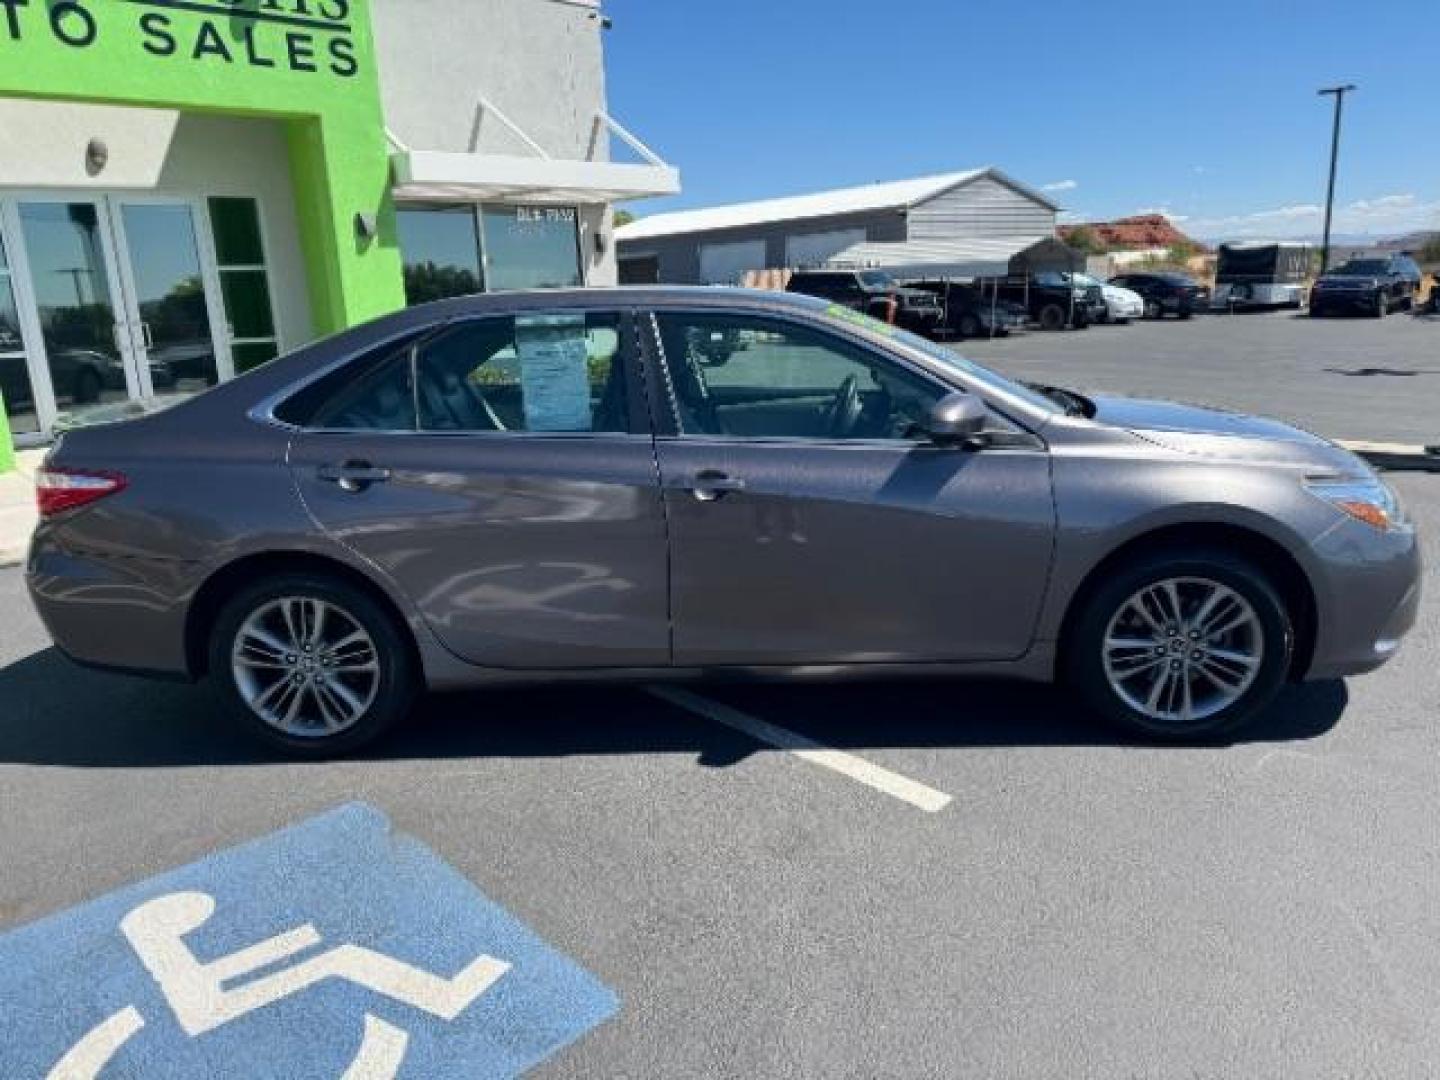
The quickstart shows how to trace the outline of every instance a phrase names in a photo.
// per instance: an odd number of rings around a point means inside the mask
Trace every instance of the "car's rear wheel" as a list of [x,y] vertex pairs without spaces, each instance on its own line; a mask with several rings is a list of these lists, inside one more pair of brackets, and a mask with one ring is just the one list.
[[210,640],[210,674],[222,699],[244,725],[271,745],[296,756],[329,757],[352,751],[375,739],[407,713],[414,698],[416,674],[405,632],[384,608],[362,590],[336,578],[309,574],[288,574],[267,578],[240,591],[220,610]]
[[1079,614],[1066,648],[1067,676],[1096,711],[1107,720],[1152,737],[1177,740],[1213,737],[1244,724],[1274,698],[1290,667],[1294,636],[1291,618],[1280,595],[1265,574],[1250,563],[1222,551],[1194,550],[1155,554],[1136,560],[1113,573],[1092,593]]
[[972,314],[966,314],[961,317],[959,324],[959,331],[962,337],[967,338],[975,338],[981,336],[982,330],[981,325],[977,317]]
[[1058,304],[1048,304],[1041,309],[1038,320],[1040,327],[1048,331],[1057,331],[1063,328],[1066,322],[1066,313]]
[[1150,299],[1144,300],[1144,318],[1150,320],[1154,320],[1162,318],[1163,314],[1163,308],[1158,300]]

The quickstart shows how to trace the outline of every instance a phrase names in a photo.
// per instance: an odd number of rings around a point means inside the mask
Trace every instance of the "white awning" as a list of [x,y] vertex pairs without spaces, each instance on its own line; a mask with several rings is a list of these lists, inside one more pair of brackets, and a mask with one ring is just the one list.
[[483,95],[479,102],[479,117],[493,116],[533,152],[533,156],[490,153],[418,150],[408,147],[387,130],[394,149],[391,158],[395,197],[400,200],[475,201],[606,203],[639,198],[674,195],[680,192],[680,172],[668,164],[605,112],[595,114],[596,131],[606,128],[637,153],[643,163],[554,158]]
[[679,171],[669,166],[430,151],[400,151],[391,155],[396,199],[412,199],[466,201],[487,200],[598,203],[677,194],[680,190]]
[[1007,275],[1012,257],[1049,238],[1033,236],[981,238],[958,240],[918,240],[899,242],[868,242],[854,245],[832,256],[825,264],[830,267],[884,269],[898,277],[946,277],[963,278]]

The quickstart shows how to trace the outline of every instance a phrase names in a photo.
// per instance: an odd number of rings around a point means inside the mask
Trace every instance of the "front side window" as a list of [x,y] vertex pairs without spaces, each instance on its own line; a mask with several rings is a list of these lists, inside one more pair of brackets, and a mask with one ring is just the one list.
[[873,352],[809,328],[762,317],[726,314],[662,313],[656,318],[675,396],[681,434],[730,437],[894,440],[913,438],[944,391],[934,383]]

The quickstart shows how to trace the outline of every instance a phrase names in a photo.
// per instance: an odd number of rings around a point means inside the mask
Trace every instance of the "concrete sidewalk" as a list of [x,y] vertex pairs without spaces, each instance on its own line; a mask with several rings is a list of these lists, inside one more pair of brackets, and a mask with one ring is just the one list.
[[37,519],[33,477],[45,454],[45,449],[16,451],[16,469],[0,475],[0,567],[15,565],[24,561],[30,537]]

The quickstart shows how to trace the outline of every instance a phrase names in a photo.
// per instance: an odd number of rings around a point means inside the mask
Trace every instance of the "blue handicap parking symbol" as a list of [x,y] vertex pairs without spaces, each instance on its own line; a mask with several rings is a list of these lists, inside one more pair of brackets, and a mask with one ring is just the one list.
[[516,1076],[611,1016],[619,1005],[613,993],[498,906],[416,840],[393,832],[383,813],[356,803],[0,936],[0,1077],[81,1080],[98,1077],[165,1077],[470,1078]]

